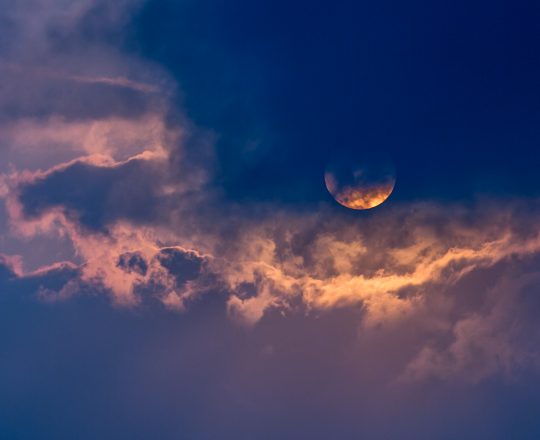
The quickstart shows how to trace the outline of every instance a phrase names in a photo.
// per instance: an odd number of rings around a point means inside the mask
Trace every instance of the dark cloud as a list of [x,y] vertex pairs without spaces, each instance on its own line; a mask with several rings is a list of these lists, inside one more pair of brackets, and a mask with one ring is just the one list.
[[156,257],[160,264],[171,274],[175,277],[177,285],[180,286],[191,280],[195,279],[200,275],[204,261],[204,259],[192,251],[187,251],[175,248],[165,248],[160,250],[159,254]]
[[51,208],[60,208],[71,219],[92,230],[106,230],[109,225],[121,219],[148,222],[159,219],[162,207],[159,202],[162,198],[160,192],[164,183],[163,164],[141,159],[134,159],[114,166],[103,166],[80,162],[75,162],[21,187],[19,199],[23,207],[24,214],[29,217],[38,217]]
[[454,383],[434,383],[418,388],[389,389],[383,381],[392,363],[385,349],[393,348],[399,353],[402,339],[398,337],[385,348],[364,340],[367,345],[358,345],[356,322],[358,311],[344,310],[313,316],[271,314],[252,332],[245,332],[224,316],[224,303],[215,297],[196,305],[189,314],[180,315],[149,308],[143,314],[109,307],[98,297],[79,297],[72,301],[48,305],[17,300],[0,309],[0,335],[3,361],[0,366],[0,429],[6,436],[24,438],[98,437],[143,438],[159,435],[164,439],[185,437],[196,440],[219,437],[281,439],[313,438],[428,439],[482,438],[503,439],[513,435],[532,440],[540,428],[534,410],[538,397],[538,377],[527,375],[526,385],[518,382],[484,384],[472,387]]
[[117,266],[124,270],[128,272],[132,272],[132,271],[144,276],[146,275],[148,268],[148,264],[145,259],[143,255],[139,252],[126,252],[128,253],[121,254],[118,258]]
[[[70,282],[78,282],[80,274],[79,268],[73,264],[65,263],[61,263],[24,275],[19,274],[10,262],[5,260],[0,259],[0,294],[2,297],[2,301],[10,302],[12,296],[20,296],[24,302],[29,299],[38,300],[40,294],[57,293],[61,292]],[[74,292],[78,290],[83,291],[84,287],[82,283],[72,291]],[[64,293],[69,296],[67,292]]]

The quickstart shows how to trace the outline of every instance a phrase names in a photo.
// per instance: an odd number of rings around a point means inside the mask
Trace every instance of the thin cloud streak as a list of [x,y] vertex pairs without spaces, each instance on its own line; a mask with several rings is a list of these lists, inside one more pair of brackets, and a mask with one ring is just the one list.
[[55,70],[51,68],[36,66],[27,66],[18,63],[0,60],[0,69],[3,68],[15,73],[19,73],[30,74],[40,78],[49,78],[57,80],[72,81],[83,83],[96,84],[103,84],[118,87],[122,87],[145,93],[158,93],[162,92],[157,85],[137,81],[126,77],[118,76],[114,77],[104,76],[93,76],[77,75]]

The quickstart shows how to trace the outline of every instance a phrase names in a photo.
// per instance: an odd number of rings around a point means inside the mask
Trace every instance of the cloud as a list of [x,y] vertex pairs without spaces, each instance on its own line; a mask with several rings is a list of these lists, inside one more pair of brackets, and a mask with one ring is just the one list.
[[119,116],[132,118],[141,116],[150,111],[152,103],[146,94],[134,89],[119,86],[115,84],[95,81],[91,82],[84,82],[60,78],[47,78],[26,68],[21,71],[0,65],[0,74],[11,84],[11,88],[3,88],[0,97],[1,104],[0,111],[0,122],[4,123],[22,118],[43,118],[53,116],[61,117],[67,120],[89,120],[108,117]]
[[108,166],[97,165],[81,161],[76,161],[61,169],[57,169],[43,177],[21,187],[19,198],[25,217],[36,218],[48,210],[55,208],[61,209],[67,217],[71,218],[83,226],[95,230],[102,229],[116,220],[128,218],[135,221],[139,218],[149,221],[158,217],[160,205],[157,203],[163,183],[159,161],[134,158],[125,162]]
[[[2,39],[0,73],[10,86],[0,89],[0,150],[4,159],[0,169],[0,192],[11,229],[7,232],[12,248],[21,252],[20,260],[24,261],[39,237],[50,237],[50,254],[66,255],[66,251],[54,248],[54,237],[66,237],[72,245],[73,263],[54,263],[73,265],[78,272],[71,290],[85,290],[82,286],[90,286],[98,292],[111,294],[116,303],[133,304],[141,302],[141,295],[163,295],[163,301],[180,308],[183,300],[174,298],[192,289],[193,280],[181,281],[181,265],[176,268],[178,273],[170,274],[160,249],[177,249],[146,238],[147,232],[141,225],[160,222],[160,216],[167,216],[178,194],[192,191],[204,183],[207,175],[196,166],[173,166],[186,155],[204,157],[204,147],[193,153],[179,151],[180,139],[187,145],[195,134],[181,113],[171,107],[171,98],[176,92],[175,84],[164,70],[148,61],[121,49],[125,28],[142,3],[138,1],[100,2],[81,0],[73,2],[33,0],[27,2],[8,2],[0,13]],[[134,249],[141,257],[139,270],[131,270],[121,259]],[[16,280],[31,276],[21,261]],[[55,297],[68,298],[67,290],[60,294],[61,287]],[[182,173],[183,180],[174,178],[176,173]],[[52,299],[54,289],[46,289]],[[146,264],[146,274],[140,271]]]
[[[2,127],[1,146],[3,156],[6,160],[4,166],[10,163],[18,168],[33,170],[44,169],[87,155],[104,155],[119,161],[123,161],[143,151],[150,151],[162,155],[164,150],[172,147],[181,134],[174,132],[165,126],[165,118],[163,114],[155,113],[132,119],[117,117],[84,121],[67,121],[58,117],[42,119],[23,118]],[[3,171],[9,171],[6,167]]]
[[513,378],[519,371],[538,368],[540,357],[535,347],[539,342],[539,334],[535,329],[536,313],[540,305],[536,293],[540,283],[539,272],[535,269],[510,271],[506,268],[497,267],[505,273],[495,275],[496,283],[485,292],[485,300],[480,307],[468,311],[451,324],[448,341],[442,344],[429,344],[422,348],[406,368],[401,380],[416,380],[420,378],[437,378],[446,380],[458,377],[474,383],[494,374],[502,374]]
[[[27,282],[45,300],[62,300],[84,291],[109,295],[115,304],[133,307],[152,300],[175,310],[184,310],[201,298],[213,295],[223,297],[231,319],[254,328],[274,313],[319,315],[345,309],[355,310],[360,340],[370,334],[390,340],[406,332],[405,326],[417,332],[403,349],[398,376],[406,381],[466,375],[475,380],[536,362],[533,347],[524,342],[524,335],[533,322],[525,319],[518,330],[506,311],[522,316],[527,311],[519,306],[525,285],[537,285],[536,271],[528,262],[537,258],[540,248],[538,200],[479,200],[467,206],[440,202],[398,203],[373,215],[352,217],[325,204],[308,206],[310,211],[276,203],[236,203],[223,196],[214,144],[219,134],[194,125],[171,100],[177,86],[162,70],[146,61],[120,52],[118,44],[126,14],[138,5],[79,2],[74,7],[48,9],[49,2],[35,2],[47,14],[32,19],[18,6],[3,19],[15,24],[25,23],[28,31],[22,37],[9,25],[3,32],[13,32],[13,43],[4,49],[8,59],[0,67],[14,85],[0,94],[0,146],[12,163],[1,169],[0,194],[4,201],[10,227],[9,234],[22,240],[21,258],[4,257],[2,275],[8,284]],[[24,272],[24,240],[42,236],[66,237],[73,248],[73,262],[58,261],[35,272]]]
[[41,298],[41,299],[50,300],[58,298],[67,298],[74,294],[85,292],[85,285],[78,282],[79,270],[76,265],[68,262],[63,262],[51,265],[29,273],[23,273],[22,268],[22,261],[17,257],[0,255],[0,294],[4,297],[18,295],[34,295],[36,299]]
[[[135,305],[151,297],[169,307],[182,310],[197,297],[225,292],[229,316],[252,327],[274,309],[286,314],[300,310],[315,314],[343,308],[361,308],[358,317],[359,330],[368,334],[382,328],[390,337],[415,320],[422,338],[403,364],[402,380],[465,375],[478,380],[496,373],[509,374],[515,365],[530,364],[535,356],[532,348],[519,343],[524,330],[508,341],[507,337],[514,323],[496,318],[518,301],[519,284],[506,283],[501,267],[514,264],[532,271],[532,284],[538,279],[528,262],[540,253],[536,201],[507,201],[504,209],[486,200],[464,207],[428,203],[399,206],[353,224],[323,206],[317,216],[283,208],[270,214],[263,205],[253,217],[243,216],[241,207],[227,209],[223,204],[207,207],[210,196],[201,190],[197,199],[190,198],[190,191],[164,191],[182,180],[175,173],[167,174],[168,159],[149,155],[116,162],[94,163],[90,158],[64,164],[42,173],[12,177],[12,186],[7,198],[20,208],[11,210],[13,224],[30,234],[48,230],[28,226],[41,221],[65,231],[82,260],[80,279],[112,294],[116,304]],[[476,277],[483,280],[477,292],[466,284]],[[494,285],[498,286],[495,304],[490,306]],[[476,346],[485,347],[482,360]]]
[[[140,134],[144,125],[147,131],[156,132],[150,125],[164,124],[166,108],[166,96],[174,92],[173,83],[162,69],[146,61],[119,50],[117,38],[140,3],[136,1],[98,2],[79,0],[72,2],[32,0],[26,2],[11,2],[0,11],[0,19],[8,25],[2,27],[2,40],[6,42],[0,49],[0,74],[10,86],[0,88],[0,123],[3,134],[0,140],[1,153],[6,154],[6,149],[19,150],[21,145],[35,149],[36,140],[42,136],[41,150],[50,149],[58,159],[60,144],[73,144],[64,146],[75,150],[82,144],[93,151],[103,146],[102,138],[123,132],[124,140],[128,130]],[[23,163],[27,168],[42,163],[44,157],[37,153],[33,164]],[[136,119],[141,124],[138,129],[134,126]]]
[[[40,135],[58,142],[80,141],[73,158],[43,170],[11,171],[3,175],[3,197],[7,207],[12,233],[26,238],[58,233],[69,238],[79,262],[75,263],[76,273],[69,282],[51,287],[35,286],[42,300],[68,299],[77,292],[98,292],[110,296],[115,304],[133,307],[154,300],[168,308],[185,311],[196,299],[209,295],[223,295],[230,318],[248,326],[256,326],[272,312],[318,314],[346,308],[357,310],[360,336],[381,333],[392,339],[407,326],[419,329],[400,361],[399,381],[416,381],[434,377],[445,379],[464,376],[478,381],[493,374],[510,374],[516,369],[536,364],[534,351],[519,342],[525,330],[508,337],[513,322],[493,318],[493,310],[507,310],[498,303],[486,309],[494,284],[502,281],[496,268],[513,262],[521,267],[539,254],[540,242],[536,225],[538,217],[537,200],[507,200],[503,207],[486,199],[467,206],[428,203],[396,205],[376,216],[359,218],[354,222],[326,206],[314,207],[314,212],[300,212],[286,206],[252,205],[232,205],[218,198],[215,187],[207,185],[212,173],[212,155],[205,138],[191,136],[183,118],[174,125],[155,115],[139,119],[110,119],[73,123],[51,119],[45,122],[21,122],[10,134],[19,144],[36,142]],[[496,296],[501,305],[513,299],[520,286],[506,282]],[[474,277],[489,279],[476,292],[466,285]],[[204,153],[198,162],[189,160],[201,138]],[[145,142],[133,148],[134,133],[140,133]],[[90,148],[91,131],[97,131],[95,149]],[[52,123],[62,129],[54,134]]]
[[[402,361],[401,380],[415,381],[430,377],[446,378],[466,374],[478,380],[497,373],[508,374],[517,366],[534,363],[534,350],[517,342],[523,332],[513,339],[504,339],[513,323],[494,319],[486,306],[493,284],[500,283],[504,291],[496,296],[502,301],[516,301],[517,286],[503,282],[498,268],[518,260],[520,268],[539,254],[538,200],[508,200],[502,205],[486,199],[466,206],[435,203],[397,204],[375,216],[360,217],[353,223],[346,215],[336,214],[329,206],[318,206],[313,213],[299,212],[286,206],[251,204],[246,216],[247,206],[229,204],[207,183],[213,171],[200,162],[190,162],[190,150],[200,138],[191,137],[183,119],[177,119],[177,127],[158,119],[142,119],[157,129],[137,151],[126,148],[132,138],[121,133],[139,120],[117,120],[118,135],[103,135],[98,154],[79,146],[78,157],[43,170],[13,171],[3,176],[3,192],[12,232],[26,238],[52,234],[68,237],[78,258],[76,278],[64,287],[42,289],[42,298],[66,298],[91,286],[95,291],[110,295],[115,304],[133,307],[151,300],[181,311],[205,295],[224,295],[231,318],[250,327],[259,324],[270,312],[318,314],[344,308],[358,309],[358,330],[370,335],[382,328],[389,339],[414,321],[420,335]],[[464,293],[454,293],[476,277],[485,279],[477,292],[466,286]],[[68,138],[88,125],[60,125]],[[485,345],[486,354],[480,359],[476,345]],[[22,133],[12,136],[22,142]],[[479,299],[471,304],[470,294]]]

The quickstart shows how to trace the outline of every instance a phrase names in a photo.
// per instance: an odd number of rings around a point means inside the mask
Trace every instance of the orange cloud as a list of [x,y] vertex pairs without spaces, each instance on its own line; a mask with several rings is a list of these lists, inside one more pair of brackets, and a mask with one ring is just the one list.
[[[155,193],[169,202],[160,221],[153,224],[123,216],[112,217],[104,230],[87,230],[79,223],[76,216],[68,216],[60,201],[31,218],[26,216],[19,195],[22,187],[43,181],[77,163],[84,163],[102,169],[117,168],[134,161],[154,166],[165,176],[170,170],[170,149],[158,147],[142,151],[121,161],[107,154],[93,154],[40,171],[13,172],[2,177],[0,192],[6,203],[13,231],[26,237],[42,234],[59,234],[69,237],[79,260],[80,281],[110,292],[116,305],[135,306],[141,302],[147,290],[166,307],[182,310],[196,297],[213,292],[228,292],[227,307],[230,316],[246,325],[256,325],[271,308],[287,313],[300,306],[317,313],[350,306],[362,311],[359,320],[363,332],[381,327],[395,328],[414,319],[423,320],[434,334],[452,336],[454,341],[442,349],[423,343],[404,370],[403,379],[412,380],[427,376],[446,377],[472,367],[476,346],[482,345],[487,353],[471,377],[481,378],[499,369],[505,370],[528,355],[514,350],[512,340],[506,338],[505,327],[512,324],[502,319],[505,301],[512,303],[512,294],[497,293],[497,302],[487,311],[451,316],[458,300],[441,294],[459,285],[469,276],[515,259],[526,260],[540,253],[540,235],[534,210],[516,220],[515,212],[530,208],[538,201],[527,201],[527,208],[518,201],[508,201],[502,208],[485,201],[468,208],[428,203],[395,207],[376,216],[353,223],[322,208],[316,215],[278,211],[267,217],[246,218],[233,212],[216,225],[214,220],[198,215],[199,209],[208,205],[208,194],[197,191],[200,183],[185,188],[175,179],[151,183],[161,185]],[[173,248],[183,255],[192,255],[204,262],[204,271],[180,282],[173,266],[168,268],[159,257],[165,248]],[[144,263],[132,270],[119,264],[125,256],[137,254]],[[76,290],[78,285],[72,283],[55,297],[47,291],[46,298],[67,298]],[[506,283],[500,289],[519,290],[519,284]],[[491,359],[498,356],[502,367]]]

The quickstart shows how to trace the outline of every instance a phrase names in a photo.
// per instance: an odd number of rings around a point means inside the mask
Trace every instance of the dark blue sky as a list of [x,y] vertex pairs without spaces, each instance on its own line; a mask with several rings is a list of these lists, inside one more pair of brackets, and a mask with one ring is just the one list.
[[537,194],[535,180],[538,163],[539,60],[538,7],[534,2],[454,2],[446,4],[423,1],[404,2],[365,2],[205,1],[192,2],[148,2],[134,22],[129,47],[169,68],[182,88],[180,99],[194,121],[219,132],[220,177],[231,197],[292,201],[317,200],[327,196],[320,175],[328,160],[338,151],[354,154],[366,150],[382,150],[394,159],[400,177],[395,196],[402,200],[430,198],[471,199],[479,193]]

